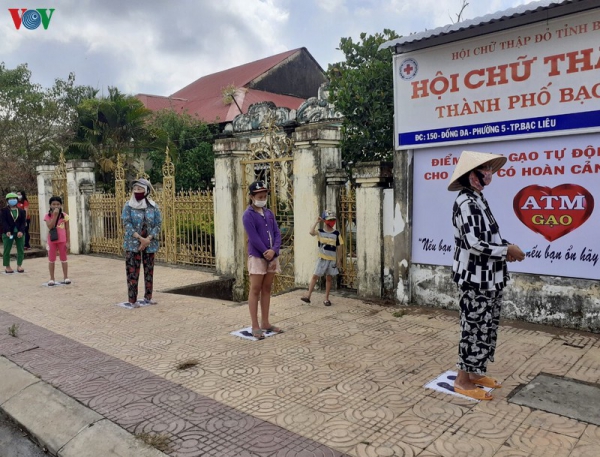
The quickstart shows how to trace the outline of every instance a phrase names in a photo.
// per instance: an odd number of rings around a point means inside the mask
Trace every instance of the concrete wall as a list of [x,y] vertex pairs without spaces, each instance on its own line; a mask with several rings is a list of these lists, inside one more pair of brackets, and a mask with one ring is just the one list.
[[[600,285],[597,281],[558,277],[511,273],[511,280],[505,290],[503,312],[503,317],[523,320],[528,322],[596,332],[600,332]],[[411,268],[411,276],[413,295],[413,304],[422,306],[458,309],[458,290],[455,283],[451,280],[451,267],[414,264]]]

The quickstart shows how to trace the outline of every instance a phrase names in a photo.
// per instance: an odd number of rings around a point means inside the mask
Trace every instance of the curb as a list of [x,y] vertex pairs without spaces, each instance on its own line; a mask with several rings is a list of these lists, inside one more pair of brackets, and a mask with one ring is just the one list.
[[0,412],[27,432],[40,447],[47,450],[50,455],[59,457],[167,457],[164,453],[147,445],[122,428],[43,381],[4,357],[0,358]]

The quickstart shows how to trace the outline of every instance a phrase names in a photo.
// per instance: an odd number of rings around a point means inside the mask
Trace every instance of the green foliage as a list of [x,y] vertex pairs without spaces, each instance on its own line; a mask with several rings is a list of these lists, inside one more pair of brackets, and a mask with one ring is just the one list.
[[183,240],[185,244],[190,244],[196,246],[206,244],[204,238],[207,234],[210,238],[212,243],[214,240],[214,221],[212,220],[196,220],[181,222],[177,226],[177,234],[179,240]]
[[31,81],[31,72],[25,64],[18,66],[14,69],[7,69],[4,63],[0,64],[0,193],[12,190],[21,189],[29,192],[36,191],[35,166],[42,164],[55,162],[61,148],[66,148],[72,139],[76,123],[76,105],[88,95],[93,90],[87,86],[75,86],[75,76],[71,73],[66,80],[56,79],[52,87],[45,89]]
[[112,182],[113,178],[112,174],[116,166],[118,153],[122,154],[126,161],[139,156],[146,148],[151,147],[155,138],[146,124],[152,113],[140,100],[133,96],[123,94],[116,87],[109,87],[107,96],[85,99],[77,107],[77,126],[76,135],[67,152],[69,158],[77,158],[90,160],[96,163],[104,183]]
[[148,173],[152,182],[162,181],[162,166],[165,160],[165,148],[168,143],[172,160],[175,166],[175,183],[178,190],[199,189],[209,189],[211,185],[211,179],[214,175],[214,155],[212,147],[214,132],[214,128],[195,118],[186,113],[180,114],[167,109],[154,113],[150,125],[153,132],[157,138],[156,147],[148,152],[147,157],[153,164],[152,168]]
[[391,49],[377,50],[382,43],[401,37],[395,32],[386,28],[382,33],[367,36],[366,32],[360,35],[360,41],[355,42],[350,38],[341,38],[339,49],[344,53],[346,61],[330,65],[327,72],[330,82],[330,100],[344,116],[342,128],[342,156],[345,161],[350,162],[381,160],[390,160],[393,149],[394,114],[393,95],[393,69]]

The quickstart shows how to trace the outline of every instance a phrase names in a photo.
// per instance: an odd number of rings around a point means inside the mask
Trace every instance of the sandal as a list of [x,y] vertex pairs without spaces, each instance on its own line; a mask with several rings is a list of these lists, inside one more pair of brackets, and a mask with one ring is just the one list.
[[6,269],[5,268],[5,273],[8,274],[13,274],[14,272],[15,271],[11,269],[10,271]]
[[302,299],[300,300],[306,303],[310,303],[309,304],[311,303],[310,298],[304,297],[299,298]]
[[491,395],[484,390],[479,388],[467,390],[456,387],[454,387],[454,392],[472,398],[476,400],[481,400],[488,401],[494,399]]
[[486,376],[481,377],[475,380],[471,380],[474,384],[485,387],[490,388],[500,388],[503,386],[493,378]]
[[47,284],[49,286],[53,286],[55,285],[55,281],[53,280],[49,280]]
[[322,303],[326,306],[330,306],[332,305],[331,301],[327,300],[326,300]]
[[264,332],[271,332],[277,334],[284,333],[283,329],[280,328],[272,325],[270,327],[261,329]]
[[71,284],[71,280],[67,278],[64,279],[64,284],[68,285]]
[[252,328],[252,336],[258,340],[262,340],[266,338],[265,337],[263,333],[263,330],[259,328],[258,329]]
[[21,267],[17,267],[17,272],[19,273],[23,273],[26,271]]

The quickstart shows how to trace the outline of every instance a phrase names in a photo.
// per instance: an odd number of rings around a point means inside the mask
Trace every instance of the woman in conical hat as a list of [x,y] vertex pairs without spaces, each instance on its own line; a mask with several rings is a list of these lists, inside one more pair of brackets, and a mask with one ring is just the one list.
[[502,387],[496,380],[486,375],[488,361],[493,362],[504,287],[509,279],[506,261],[521,261],[526,257],[518,246],[510,243],[501,237],[499,227],[482,192],[492,182],[492,177],[506,162],[506,158],[496,154],[467,151],[463,151],[449,183],[448,190],[459,192],[453,207],[453,218],[455,245],[455,251],[453,265],[453,279],[461,290],[460,307],[461,339],[459,345],[459,354],[457,366],[459,372],[454,384],[455,392],[480,400],[491,400],[492,396],[478,386],[497,388]]

